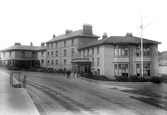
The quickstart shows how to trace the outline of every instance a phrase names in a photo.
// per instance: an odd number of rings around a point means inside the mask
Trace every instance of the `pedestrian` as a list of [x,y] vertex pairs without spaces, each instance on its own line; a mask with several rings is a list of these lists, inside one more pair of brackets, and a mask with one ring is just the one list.
[[67,69],[66,75],[67,73],[67,78],[69,78],[71,72],[68,70]]
[[76,74],[76,73],[75,71],[73,75],[73,76],[75,80]]

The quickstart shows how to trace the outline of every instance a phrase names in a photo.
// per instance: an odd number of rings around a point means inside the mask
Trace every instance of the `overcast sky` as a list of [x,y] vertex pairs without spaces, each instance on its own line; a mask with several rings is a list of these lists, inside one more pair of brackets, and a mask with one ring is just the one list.
[[140,12],[142,15],[143,25],[148,25],[153,19],[154,21],[143,30],[143,37],[145,38],[162,42],[159,46],[159,51],[163,51],[167,50],[167,33],[166,35],[167,27],[167,6],[166,8],[167,0],[0,0],[0,49],[2,49],[14,45],[15,42],[19,42],[23,45],[29,45],[32,41],[34,46],[39,46],[43,42],[45,42],[51,39],[54,33],[57,36],[61,34],[64,34],[66,29],[77,30],[82,29],[83,24],[91,24],[93,27],[93,33],[101,37],[103,33],[106,32],[108,36],[124,36],[128,32],[132,32],[134,36],[141,37],[141,32],[139,27],[141,23]]

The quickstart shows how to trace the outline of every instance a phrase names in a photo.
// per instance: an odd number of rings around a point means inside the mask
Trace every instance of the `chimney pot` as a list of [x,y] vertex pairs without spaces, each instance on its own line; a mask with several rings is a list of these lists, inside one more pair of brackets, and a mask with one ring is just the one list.
[[33,44],[34,43],[30,42],[30,46],[33,46]]
[[107,34],[108,33],[104,33],[102,37],[102,39],[104,39],[108,37]]
[[43,42],[41,42],[41,46],[45,46],[45,43]]
[[53,34],[53,38],[57,37],[55,36],[57,35]]

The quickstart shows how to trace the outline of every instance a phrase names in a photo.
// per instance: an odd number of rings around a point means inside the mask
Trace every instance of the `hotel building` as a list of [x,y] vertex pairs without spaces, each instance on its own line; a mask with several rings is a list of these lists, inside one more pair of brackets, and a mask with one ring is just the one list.
[[[91,67],[93,71],[97,71],[98,74],[107,76],[108,77],[112,78],[118,76],[124,76],[128,77],[132,75],[142,76],[141,75],[141,66],[140,68],[141,62],[141,49],[140,51],[141,38],[133,36],[131,33],[128,33],[124,36],[115,36],[107,37],[107,35],[103,35],[103,39],[92,42],[78,49],[78,50],[81,54],[81,58],[82,57],[90,58],[89,59],[92,63],[92,67]],[[160,42],[150,40],[146,39],[143,39],[143,70],[144,76],[156,76],[158,73],[158,44],[160,44]]]
[[[84,24],[81,30],[74,31],[70,30],[66,30],[64,34],[57,36],[53,35],[53,38],[46,42],[46,46],[36,47],[38,46],[30,46],[16,45],[3,50],[1,50],[1,65],[14,65],[19,60],[25,63],[28,63],[30,67],[34,67],[34,60],[39,60],[41,67],[45,67],[55,69],[71,70],[74,72],[81,73],[82,71],[86,73],[90,72],[95,73],[99,75],[104,75],[111,78],[115,78],[117,76],[124,76],[128,77],[134,75],[141,76],[141,52],[140,48],[141,44],[141,38],[133,36],[132,33],[128,33],[124,36],[112,36],[108,37],[105,33],[102,38],[103,39],[98,40],[99,36],[93,34],[92,25]],[[143,70],[144,76],[154,76],[158,75],[158,45],[161,42],[145,39],[143,39]]]

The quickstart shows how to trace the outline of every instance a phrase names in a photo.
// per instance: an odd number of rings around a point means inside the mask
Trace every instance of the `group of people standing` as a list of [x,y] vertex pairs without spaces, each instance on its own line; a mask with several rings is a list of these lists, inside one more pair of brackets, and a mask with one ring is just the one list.
[[74,73],[69,70],[66,71],[67,78],[70,78],[70,76],[76,78],[77,77],[76,73]]

